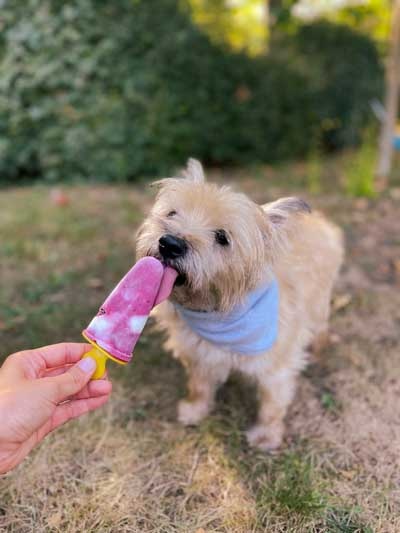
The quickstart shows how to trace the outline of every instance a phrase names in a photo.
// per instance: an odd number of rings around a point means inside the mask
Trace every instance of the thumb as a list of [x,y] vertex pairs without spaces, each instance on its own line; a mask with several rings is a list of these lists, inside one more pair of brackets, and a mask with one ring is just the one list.
[[88,383],[96,368],[96,361],[90,357],[82,359],[65,373],[55,377],[46,379],[53,385],[52,400],[58,403],[64,401],[70,396],[77,393],[84,388],[87,383]]

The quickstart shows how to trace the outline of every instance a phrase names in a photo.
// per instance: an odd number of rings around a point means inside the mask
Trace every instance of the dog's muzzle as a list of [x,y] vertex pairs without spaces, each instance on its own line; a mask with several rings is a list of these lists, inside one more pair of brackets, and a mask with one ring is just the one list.
[[164,263],[174,268],[178,271],[178,276],[175,282],[175,286],[180,286],[186,283],[187,279],[186,275],[182,271],[179,264],[179,259],[183,258],[188,250],[188,246],[185,240],[170,234],[164,234],[159,240],[159,253]]

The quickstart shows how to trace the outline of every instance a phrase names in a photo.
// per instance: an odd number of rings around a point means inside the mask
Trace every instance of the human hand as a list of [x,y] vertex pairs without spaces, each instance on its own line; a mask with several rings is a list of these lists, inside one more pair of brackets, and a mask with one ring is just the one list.
[[103,405],[108,400],[112,386],[107,379],[89,381],[97,365],[91,357],[80,359],[90,348],[90,344],[62,343],[36,349],[24,351],[8,356],[0,370],[0,474],[9,471],[22,461],[35,445],[39,443],[48,433],[71,419],[76,418]]

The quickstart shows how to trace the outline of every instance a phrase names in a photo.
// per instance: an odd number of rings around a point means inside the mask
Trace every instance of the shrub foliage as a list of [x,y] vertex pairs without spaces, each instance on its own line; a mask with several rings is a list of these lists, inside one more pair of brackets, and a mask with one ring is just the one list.
[[252,58],[215,44],[193,23],[187,5],[176,0],[71,0],[3,0],[0,16],[0,181],[41,177],[49,180],[83,178],[126,180],[142,175],[168,172],[191,155],[216,164],[270,161],[301,156],[309,150],[317,130],[323,129],[326,143],[334,148],[357,141],[359,131],[368,118],[370,99],[380,94],[382,74],[377,52],[371,40],[347,28],[326,23],[307,26],[273,44],[268,55]]

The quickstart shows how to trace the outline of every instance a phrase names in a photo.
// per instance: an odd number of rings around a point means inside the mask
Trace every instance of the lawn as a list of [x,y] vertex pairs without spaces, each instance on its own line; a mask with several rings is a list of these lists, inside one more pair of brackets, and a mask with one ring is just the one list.
[[[295,165],[278,168],[255,168],[223,174],[214,170],[215,180],[228,180],[261,202],[289,194],[300,194],[342,226],[347,238],[347,259],[334,295],[330,344],[317,354],[301,379],[299,390],[289,414],[285,445],[279,453],[267,455],[248,449],[242,433],[255,413],[255,395],[251,387],[235,375],[220,392],[215,413],[197,428],[184,429],[174,420],[177,401],[185,392],[183,369],[162,350],[160,336],[147,327],[129,367],[110,366],[110,374],[115,386],[112,399],[104,409],[74,422],[51,435],[18,469],[0,479],[0,530],[14,532],[158,532],[207,533],[296,532],[363,533],[400,531],[400,412],[398,406],[400,390],[400,366],[398,357],[400,344],[400,243],[399,228],[400,188],[392,187],[373,200],[345,198],[328,176],[320,194],[307,194],[304,166]],[[53,200],[54,191],[43,186],[9,189],[0,192],[0,335],[2,356],[17,350],[65,340],[80,341],[80,333],[119,278],[134,262],[135,229],[153,200],[153,190],[144,186],[65,186],[70,204],[58,207]],[[333,172],[327,163],[325,173]]]

